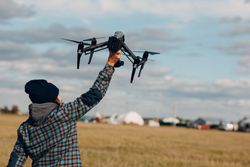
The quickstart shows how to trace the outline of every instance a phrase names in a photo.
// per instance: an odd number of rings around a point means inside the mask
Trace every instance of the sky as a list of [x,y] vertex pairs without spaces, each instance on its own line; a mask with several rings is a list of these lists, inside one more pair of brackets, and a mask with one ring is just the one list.
[[95,54],[91,65],[87,65],[88,57],[82,55],[80,70],[76,70],[76,45],[62,40],[60,38],[68,38],[76,40],[82,40],[87,38],[103,36],[108,37],[113,35],[115,31],[123,31],[127,45],[133,50],[144,50],[157,51],[162,54],[151,56],[145,67],[140,79],[135,78],[134,83],[129,83],[132,66],[125,57],[121,57],[125,62],[124,66],[115,70],[108,92],[104,98],[89,114],[93,114],[97,112],[107,115],[118,114],[130,111],[135,111],[145,117],[162,117],[178,116],[188,119],[194,119],[200,117],[218,118],[228,121],[237,121],[246,116],[250,116],[250,4],[250,0],[213,0],[207,1],[191,0],[75,0],[0,0],[0,106],[17,104],[23,112],[27,112],[30,101],[24,90],[25,83],[32,79],[45,79],[58,86],[65,102],[71,101],[85,92],[91,87],[99,72],[105,65],[108,55],[107,51],[99,52]]

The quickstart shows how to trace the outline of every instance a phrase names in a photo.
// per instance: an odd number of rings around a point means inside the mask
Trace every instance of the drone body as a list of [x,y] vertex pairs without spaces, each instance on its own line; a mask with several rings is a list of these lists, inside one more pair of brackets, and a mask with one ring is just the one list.
[[[124,34],[120,31],[116,31],[114,35],[109,37],[108,41],[97,43],[97,39],[103,38],[105,37],[95,38],[91,38],[80,41],[77,41],[63,38],[63,40],[66,40],[71,42],[78,43],[77,56],[77,69],[79,69],[80,63],[80,59],[83,53],[85,53],[85,55],[90,55],[89,59],[88,64],[90,64],[93,57],[94,53],[105,49],[109,49],[110,52],[116,52],[119,50],[121,50],[125,56],[129,59],[133,66],[132,71],[130,82],[132,83],[134,78],[135,73],[137,68],[140,67],[139,74],[138,72],[138,77],[140,77],[142,71],[146,62],[147,62],[148,58],[149,55],[158,54],[160,53],[156,52],[144,51],[143,56],[141,57],[135,55],[129,48],[126,44],[125,42],[125,38]],[[119,60],[115,65],[115,67],[119,67],[125,64],[124,63],[123,61]],[[91,43],[87,43],[84,41],[91,41]],[[140,51],[133,51],[136,52],[142,52]],[[87,47],[84,46],[86,45]]]

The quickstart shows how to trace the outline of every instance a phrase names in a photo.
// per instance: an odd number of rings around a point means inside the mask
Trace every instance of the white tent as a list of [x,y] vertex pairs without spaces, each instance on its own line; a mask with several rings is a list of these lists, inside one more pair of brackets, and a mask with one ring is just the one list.
[[111,124],[117,125],[118,123],[117,118],[118,120],[119,115],[118,114],[114,114],[108,119],[108,123]]
[[140,126],[144,125],[144,121],[143,118],[136,112],[132,111],[127,113],[119,115],[116,114],[111,116],[108,122],[112,124],[131,124],[140,125]]
[[148,125],[148,126],[153,127],[159,127],[160,125],[161,124],[157,121],[153,120],[149,120]]
[[96,119],[102,119],[104,117],[98,112],[96,112],[93,117]]

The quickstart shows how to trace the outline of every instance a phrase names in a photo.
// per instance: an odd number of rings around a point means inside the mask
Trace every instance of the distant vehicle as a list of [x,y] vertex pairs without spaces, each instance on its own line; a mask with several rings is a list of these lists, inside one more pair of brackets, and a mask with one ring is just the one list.
[[196,119],[196,120],[192,122],[190,126],[194,128],[201,129],[219,129],[219,126],[222,121],[220,119],[212,118],[200,118]]
[[172,117],[168,117],[170,118],[165,118],[160,120],[160,125],[163,126],[173,126],[174,124],[174,126],[179,123],[180,123],[180,120],[178,118]]
[[250,118],[248,117],[244,117],[243,119],[238,122],[239,127],[239,131],[248,132],[250,132]]

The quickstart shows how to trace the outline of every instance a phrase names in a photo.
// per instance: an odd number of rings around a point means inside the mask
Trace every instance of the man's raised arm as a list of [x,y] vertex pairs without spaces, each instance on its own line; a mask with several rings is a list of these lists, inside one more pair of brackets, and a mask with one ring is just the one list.
[[113,74],[115,69],[114,68],[115,63],[120,59],[121,55],[121,51],[119,51],[115,53],[110,53],[110,55],[106,64],[103,70],[100,71],[98,76],[92,87],[85,93],[72,102],[67,103],[62,105],[61,108],[68,118],[75,121],[82,117],[84,115],[99,102],[101,101],[101,100],[104,96],[105,95],[111,80]]

